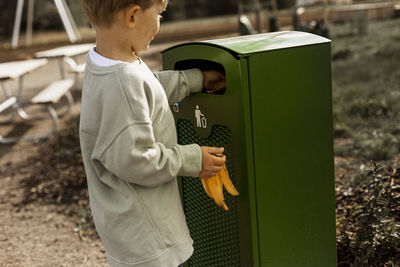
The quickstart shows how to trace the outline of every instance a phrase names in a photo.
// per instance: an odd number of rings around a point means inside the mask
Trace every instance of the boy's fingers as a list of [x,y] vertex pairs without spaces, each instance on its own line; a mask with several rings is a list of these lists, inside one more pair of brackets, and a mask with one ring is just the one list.
[[224,149],[223,147],[208,147],[208,150],[207,151],[211,154],[218,154],[223,153]]
[[209,169],[209,171],[215,173],[215,174],[219,172],[221,170],[221,166],[211,166]]
[[203,72],[204,79],[204,83],[203,86],[207,91],[208,93],[212,93],[216,91],[220,90],[226,87],[226,79],[225,74],[215,70],[208,70]]
[[216,86],[215,86],[217,90],[220,89],[225,88],[226,86],[226,79],[224,78],[223,79],[219,79],[216,83]]
[[223,166],[210,166],[208,169],[208,173],[212,174],[211,175],[211,176],[215,176],[216,175],[221,171],[222,167]]
[[226,159],[226,157],[224,156],[220,157],[215,157],[214,159],[214,163],[215,165],[220,167],[221,166],[225,163]]
[[204,150],[210,153],[219,153],[217,152],[222,151],[223,153],[224,148],[222,147],[217,147],[205,146],[201,146]]

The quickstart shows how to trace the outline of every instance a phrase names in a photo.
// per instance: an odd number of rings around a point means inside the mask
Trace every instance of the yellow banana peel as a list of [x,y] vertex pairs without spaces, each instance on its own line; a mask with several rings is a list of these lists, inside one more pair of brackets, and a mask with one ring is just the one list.
[[230,194],[234,196],[240,195],[234,186],[231,181],[228,174],[225,163],[219,173],[215,176],[208,178],[201,178],[202,185],[207,195],[214,200],[217,205],[223,208],[227,211],[229,209],[224,200],[223,187],[225,187],[226,191]]
[[210,191],[208,187],[208,185],[206,181],[208,179],[202,178],[201,179],[201,180],[203,187],[204,190],[209,197],[212,198],[211,192]]
[[232,183],[229,177],[228,172],[224,163],[222,170],[219,173],[220,179],[228,193],[234,196],[240,195],[239,194],[239,193]]

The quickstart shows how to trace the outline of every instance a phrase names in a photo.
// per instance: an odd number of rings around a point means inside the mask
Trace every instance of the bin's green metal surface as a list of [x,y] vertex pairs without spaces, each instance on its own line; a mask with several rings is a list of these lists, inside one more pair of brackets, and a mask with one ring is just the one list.
[[237,198],[224,192],[229,211],[216,206],[203,190],[200,179],[182,176],[180,182],[185,213],[195,250],[186,266],[336,266],[334,169],[333,164],[332,107],[330,56],[330,40],[307,33],[288,31],[181,44],[162,52],[164,70],[222,66],[226,73],[227,85],[225,94],[213,94],[199,93],[191,95],[173,106],[178,134],[178,142],[182,144],[196,143],[211,146],[224,146],[227,159],[227,168],[234,184],[241,193]]

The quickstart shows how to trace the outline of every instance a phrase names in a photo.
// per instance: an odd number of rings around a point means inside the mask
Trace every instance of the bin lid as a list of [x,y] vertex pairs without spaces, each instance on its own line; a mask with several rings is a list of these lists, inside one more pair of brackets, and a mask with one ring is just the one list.
[[277,32],[249,35],[219,39],[194,42],[183,43],[169,48],[163,51],[164,52],[177,47],[194,44],[203,44],[220,47],[240,55],[244,55],[273,50],[293,47],[310,45],[330,42],[329,39],[316,35],[310,33],[294,31],[283,31]]

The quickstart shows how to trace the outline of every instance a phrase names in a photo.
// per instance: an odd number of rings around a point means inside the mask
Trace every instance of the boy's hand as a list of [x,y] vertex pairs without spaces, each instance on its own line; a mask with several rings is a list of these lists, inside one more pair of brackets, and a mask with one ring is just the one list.
[[227,158],[223,155],[221,156],[217,156],[217,154],[222,154],[224,150],[224,148],[201,146],[202,156],[202,169],[198,176],[201,178],[208,178],[217,175],[218,173],[221,169]]
[[226,81],[225,74],[215,70],[205,70],[207,71],[203,71],[203,87],[206,91],[208,93],[213,93],[223,89],[226,87]]

